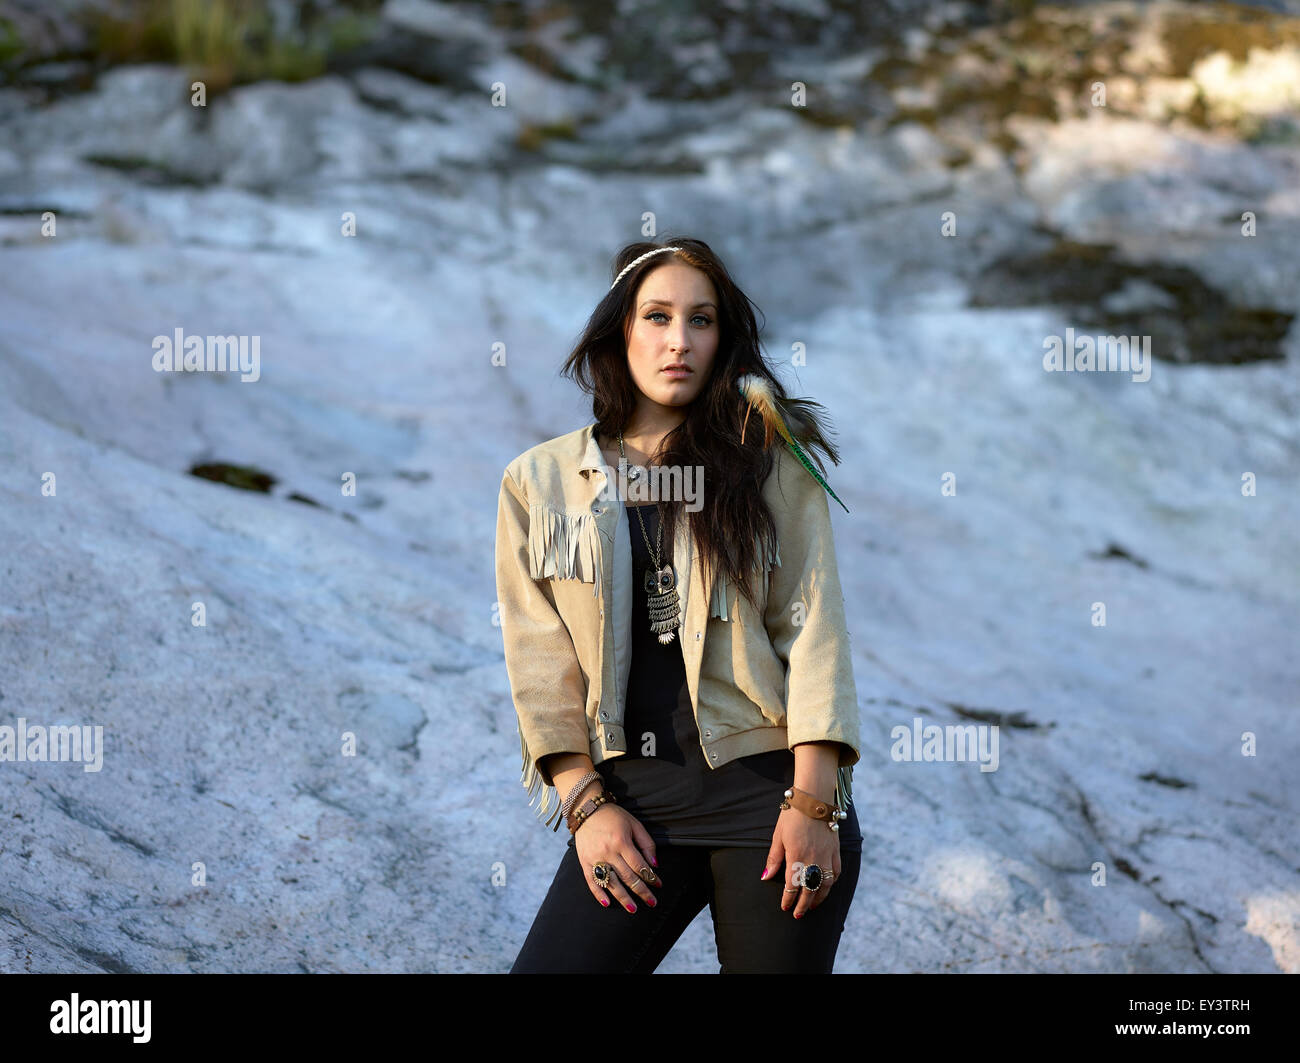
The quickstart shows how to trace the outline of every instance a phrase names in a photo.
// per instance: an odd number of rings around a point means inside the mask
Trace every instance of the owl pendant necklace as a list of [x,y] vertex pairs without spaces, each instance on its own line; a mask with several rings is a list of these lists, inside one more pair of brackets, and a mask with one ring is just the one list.
[[[654,546],[650,545],[640,508],[635,507],[646,546],[651,558],[652,568],[645,572],[644,578],[651,632],[656,634],[661,644],[670,644],[674,639],[674,633],[679,624],[680,602],[675,571],[670,563],[662,563],[661,553],[663,525],[661,512]],[[618,437],[619,449],[624,468],[628,468],[623,438],[620,431]],[[632,468],[627,471],[628,480],[639,479],[639,469]]]

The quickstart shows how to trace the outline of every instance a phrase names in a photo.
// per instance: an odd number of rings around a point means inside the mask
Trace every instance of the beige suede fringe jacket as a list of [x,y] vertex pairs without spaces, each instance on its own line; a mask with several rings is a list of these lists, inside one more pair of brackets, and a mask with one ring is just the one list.
[[[496,580],[506,664],[518,723],[524,784],[531,804],[540,795],[537,815],[558,830],[560,801],[552,778],[537,762],[550,753],[588,753],[595,764],[639,746],[642,736],[625,734],[623,724],[630,660],[633,581],[628,521],[592,424],[530,448],[506,466],[500,489],[496,541]],[[756,612],[721,573],[706,591],[687,520],[679,519],[673,553],[684,622],[678,627],[689,691],[707,764],[714,768],[740,757],[818,740],[841,742],[835,801],[846,808],[851,797],[852,766],[860,759],[858,707],[826,491],[778,439],[773,470],[762,490],[775,522],[778,548],[766,559]]]

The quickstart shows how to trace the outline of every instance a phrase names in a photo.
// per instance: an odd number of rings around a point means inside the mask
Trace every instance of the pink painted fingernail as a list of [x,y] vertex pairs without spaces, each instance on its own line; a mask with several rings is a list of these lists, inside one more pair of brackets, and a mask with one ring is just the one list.
[[651,861],[652,866],[657,867],[657,861],[653,855],[652,854]]
[[631,912],[635,912],[636,909],[634,905],[630,904],[626,906],[626,910],[631,913]]
[[766,867],[765,868],[760,878],[761,881],[766,879],[770,872],[770,868]]
[[604,907],[608,907],[609,903],[608,899],[602,897],[600,900]]

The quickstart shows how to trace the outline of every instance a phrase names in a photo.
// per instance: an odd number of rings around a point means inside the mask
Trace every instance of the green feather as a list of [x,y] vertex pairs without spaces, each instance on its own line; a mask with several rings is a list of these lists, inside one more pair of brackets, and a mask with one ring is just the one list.
[[848,512],[848,508],[819,473],[790,431],[780,410],[779,403],[766,380],[756,374],[745,374],[737,379],[738,390],[742,396],[761,416],[765,424],[772,432],[781,436],[789,449],[804,467],[825,490]]
[[824,479],[813,466],[810,460],[796,442],[786,439],[786,445],[795,455],[804,467],[830,495],[844,508],[846,513],[849,512],[848,508],[839,498]]

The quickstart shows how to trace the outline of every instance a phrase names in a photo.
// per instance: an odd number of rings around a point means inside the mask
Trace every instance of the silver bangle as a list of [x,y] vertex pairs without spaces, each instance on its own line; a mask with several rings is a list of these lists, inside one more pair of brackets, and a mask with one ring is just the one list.
[[603,778],[599,772],[592,770],[579,781],[570,791],[562,803],[561,808],[561,818],[567,818],[580,795],[591,782]]

